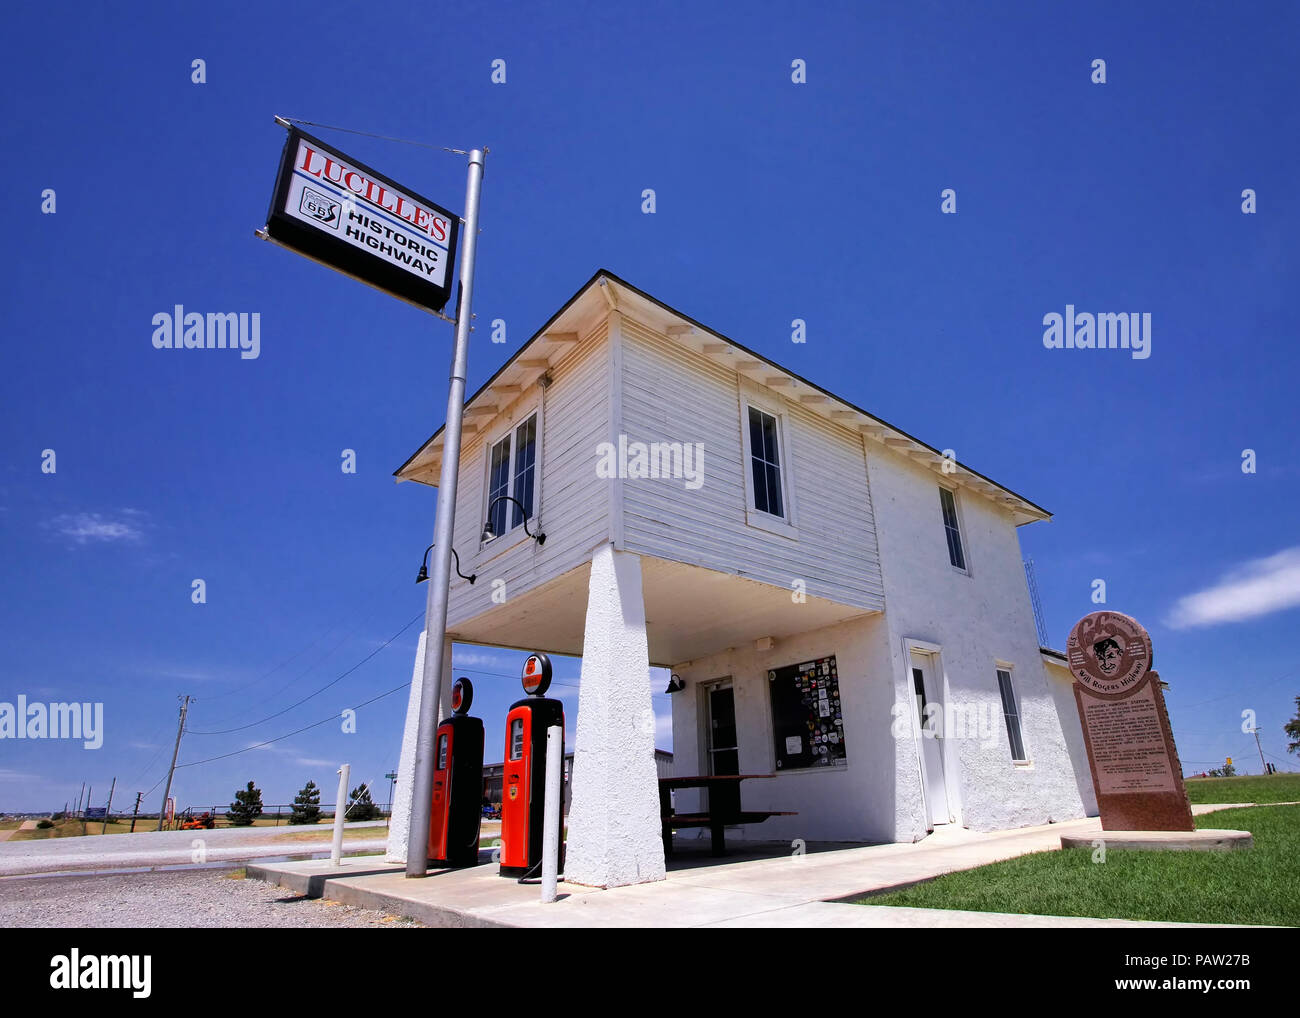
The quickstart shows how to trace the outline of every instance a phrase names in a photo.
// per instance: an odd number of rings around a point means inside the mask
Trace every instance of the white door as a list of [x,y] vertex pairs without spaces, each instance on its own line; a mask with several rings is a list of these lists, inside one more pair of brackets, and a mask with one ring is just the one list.
[[[951,822],[944,769],[942,701],[936,672],[931,656],[913,653],[911,659],[912,690],[921,737],[921,764],[925,804],[928,823],[930,827]],[[933,708],[927,711],[927,706],[932,704]]]

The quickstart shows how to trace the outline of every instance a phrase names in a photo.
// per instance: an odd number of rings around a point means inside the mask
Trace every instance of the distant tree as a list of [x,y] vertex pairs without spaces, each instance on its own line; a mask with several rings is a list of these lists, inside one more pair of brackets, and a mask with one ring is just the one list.
[[349,821],[376,820],[380,815],[380,811],[377,805],[373,803],[369,787],[364,784],[349,793],[349,802],[345,819]]
[[232,826],[251,826],[256,819],[262,815],[263,809],[261,791],[255,787],[254,782],[250,780],[245,789],[236,792],[235,802],[231,803],[228,815]]
[[1288,737],[1292,739],[1288,746],[1288,752],[1295,753],[1300,752],[1300,696],[1297,696],[1295,701],[1297,708],[1297,712],[1296,716],[1285,724],[1284,730]]
[[321,814],[320,803],[321,794],[320,790],[313,781],[309,780],[303,789],[299,791],[293,802],[293,810],[289,819],[289,824],[316,824]]

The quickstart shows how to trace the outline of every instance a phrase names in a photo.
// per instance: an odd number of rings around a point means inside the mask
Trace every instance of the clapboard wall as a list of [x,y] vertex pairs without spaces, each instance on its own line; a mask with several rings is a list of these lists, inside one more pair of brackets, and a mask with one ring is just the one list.
[[785,415],[785,464],[794,488],[797,537],[769,532],[747,523],[741,380],[735,373],[624,316],[620,328],[621,428],[630,442],[700,443],[703,447],[703,485],[694,491],[677,479],[625,479],[622,484],[622,540],[627,551],[710,568],[790,589],[795,579],[807,582],[807,594],[868,610],[883,610],[884,597],[862,436],[827,421],[767,388],[760,393],[768,404],[778,404]]

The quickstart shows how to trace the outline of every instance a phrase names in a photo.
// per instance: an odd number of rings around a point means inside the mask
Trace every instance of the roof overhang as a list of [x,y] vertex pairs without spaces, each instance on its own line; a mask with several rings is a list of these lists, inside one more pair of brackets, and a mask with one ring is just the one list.
[[[933,470],[950,484],[969,488],[1008,511],[1016,526],[1052,518],[1050,512],[929,445],[671,307],[602,268],[466,402],[464,427],[467,437],[477,431],[479,421],[488,421],[517,398],[522,390],[555,366],[578,340],[613,310],[621,311],[690,350],[758,384],[776,390],[805,409]],[[437,487],[444,429],[440,427],[394,474],[399,481],[410,480]]]

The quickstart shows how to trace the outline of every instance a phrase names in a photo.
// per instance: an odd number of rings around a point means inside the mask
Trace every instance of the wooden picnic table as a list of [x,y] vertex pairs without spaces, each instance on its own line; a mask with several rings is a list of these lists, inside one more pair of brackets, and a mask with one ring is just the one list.
[[[735,775],[707,775],[659,777],[659,790],[663,846],[666,858],[672,854],[672,828],[709,827],[712,835],[712,855],[719,856],[725,855],[725,826],[761,822],[773,816],[798,815],[792,812],[766,811],[745,811],[741,808],[739,784],[742,780],[775,778],[776,774],[739,774]],[[673,788],[706,788],[709,792],[709,811],[701,813],[674,813],[669,795]]]

